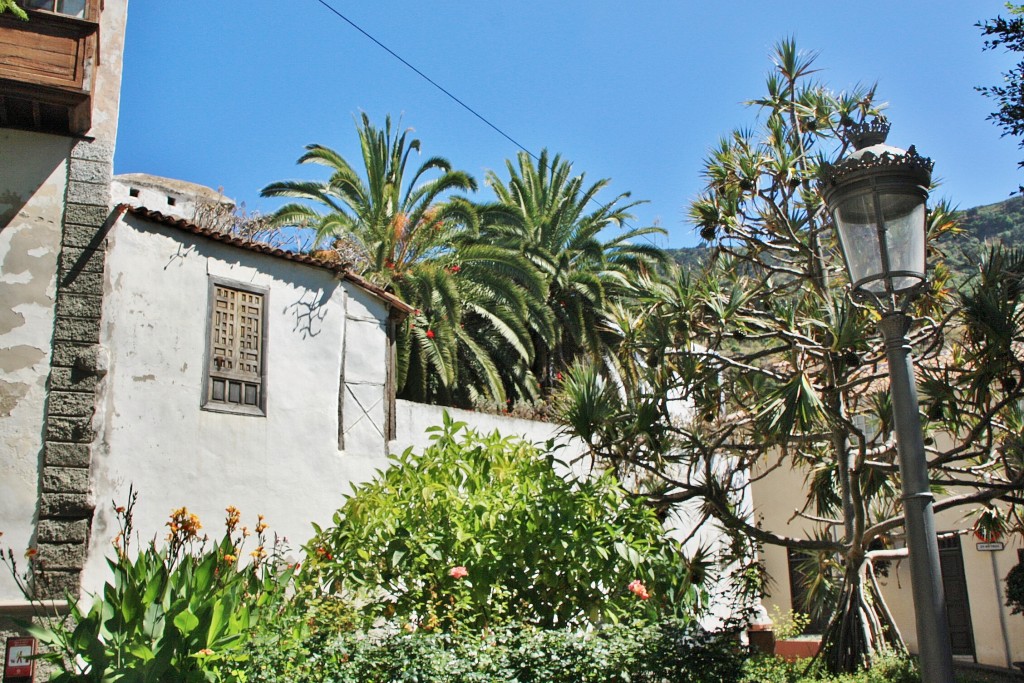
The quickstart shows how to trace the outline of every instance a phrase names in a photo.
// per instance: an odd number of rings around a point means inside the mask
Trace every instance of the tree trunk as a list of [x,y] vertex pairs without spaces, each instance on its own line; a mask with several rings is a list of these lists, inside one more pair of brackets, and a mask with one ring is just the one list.
[[906,647],[873,577],[873,573],[863,556],[863,552],[854,552],[848,556],[843,582],[836,605],[836,609],[824,633],[818,656],[824,661],[829,671],[833,673],[851,673],[861,668],[869,668],[879,655],[894,653],[906,654]]

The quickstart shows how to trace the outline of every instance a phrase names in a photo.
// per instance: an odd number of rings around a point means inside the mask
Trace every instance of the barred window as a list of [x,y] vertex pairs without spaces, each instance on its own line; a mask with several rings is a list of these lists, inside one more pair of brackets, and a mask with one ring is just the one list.
[[210,291],[210,316],[208,332],[208,352],[203,407],[207,409],[258,415],[263,415],[265,410],[264,390],[265,328],[266,293],[212,279]]

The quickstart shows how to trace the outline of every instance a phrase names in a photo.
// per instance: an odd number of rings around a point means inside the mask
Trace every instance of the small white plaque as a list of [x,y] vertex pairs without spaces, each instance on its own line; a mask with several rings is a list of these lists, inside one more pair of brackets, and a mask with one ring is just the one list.
[[999,551],[1004,550],[1004,542],[981,542],[976,544],[977,551]]

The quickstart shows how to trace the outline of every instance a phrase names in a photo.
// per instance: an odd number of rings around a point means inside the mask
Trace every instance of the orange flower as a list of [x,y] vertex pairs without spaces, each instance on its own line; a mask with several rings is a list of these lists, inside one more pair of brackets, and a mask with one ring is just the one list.
[[39,551],[35,548],[29,548],[25,553],[25,557],[27,558],[31,558],[37,555]]
[[642,582],[638,579],[628,583],[627,589],[642,600],[647,600],[650,596],[646,588]]
[[256,533],[259,534],[263,533],[268,527],[264,520],[264,515],[258,515],[258,523],[255,528]]
[[235,562],[237,559],[236,555],[230,554],[226,554],[222,557],[226,562],[230,564]]
[[229,533],[233,532],[239,523],[241,515],[240,511],[235,506],[227,506],[226,511],[227,515],[225,523]]
[[186,507],[183,507],[172,511],[170,521],[165,524],[171,529],[169,539],[180,533],[182,542],[195,539],[198,535],[198,531],[203,528],[197,515],[190,513]]
[[449,576],[455,579],[460,579],[465,578],[468,574],[468,569],[464,566],[455,566],[449,570]]

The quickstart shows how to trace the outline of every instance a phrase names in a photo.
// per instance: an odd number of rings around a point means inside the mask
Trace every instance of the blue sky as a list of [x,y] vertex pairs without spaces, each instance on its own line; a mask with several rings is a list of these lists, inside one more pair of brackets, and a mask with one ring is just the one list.
[[[993,107],[973,86],[998,83],[1014,56],[984,51],[976,22],[1006,11],[996,0],[865,0],[861,2],[640,0],[626,3],[601,0],[491,1],[326,0],[343,14],[434,79],[534,153],[545,147],[569,160],[591,180],[613,179],[603,198],[627,191],[649,203],[636,208],[634,226],[658,223],[670,233],[658,243],[670,247],[695,245],[698,239],[685,220],[687,203],[702,189],[701,162],[708,148],[733,128],[753,125],[757,113],[741,103],[762,94],[772,45],[792,35],[801,49],[818,52],[819,78],[836,91],[877,80],[880,99],[890,103],[891,144],[918,149],[935,160],[941,195],[963,208],[1003,200],[1024,181],[1015,164],[1024,154],[986,118]],[[503,174],[505,159],[515,156],[517,148],[314,0],[234,0],[186,5],[155,0],[130,0],[115,172],[146,172],[218,187],[251,210],[270,211],[278,202],[259,198],[259,189],[275,180],[324,177],[314,169],[294,165],[307,143],[327,144],[353,160],[358,154],[354,120],[363,110],[380,124],[389,113],[422,140],[424,156],[442,155],[479,179],[481,200],[491,198],[482,181],[487,168]]]

